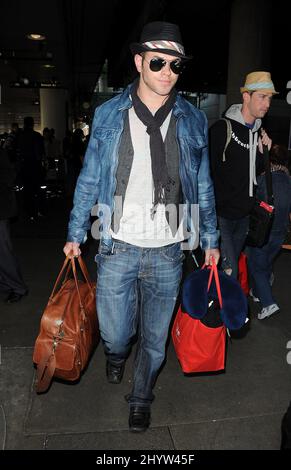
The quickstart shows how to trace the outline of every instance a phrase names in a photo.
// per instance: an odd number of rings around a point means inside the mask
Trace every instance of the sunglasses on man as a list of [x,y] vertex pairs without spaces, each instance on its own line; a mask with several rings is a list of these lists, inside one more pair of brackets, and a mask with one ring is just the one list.
[[185,64],[180,60],[182,59],[177,59],[170,61],[167,60],[159,57],[154,57],[149,61],[148,61],[143,57],[144,60],[149,64],[150,70],[154,72],[158,72],[169,63],[170,68],[172,72],[176,74],[180,74],[184,69],[185,68]]

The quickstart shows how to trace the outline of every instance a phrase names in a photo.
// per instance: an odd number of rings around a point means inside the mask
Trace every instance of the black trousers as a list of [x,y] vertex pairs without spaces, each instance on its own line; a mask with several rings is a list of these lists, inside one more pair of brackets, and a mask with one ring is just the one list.
[[27,291],[27,287],[24,282],[20,269],[18,261],[14,253],[12,244],[10,234],[9,220],[5,219],[6,220],[0,220],[0,291],[4,292],[8,292],[13,291],[21,295]]
[[44,190],[41,190],[40,186],[41,184],[39,180],[25,179],[24,182],[24,186],[23,190],[24,196],[24,206],[25,210],[29,217],[37,217],[40,212],[44,215],[46,206],[45,194]]

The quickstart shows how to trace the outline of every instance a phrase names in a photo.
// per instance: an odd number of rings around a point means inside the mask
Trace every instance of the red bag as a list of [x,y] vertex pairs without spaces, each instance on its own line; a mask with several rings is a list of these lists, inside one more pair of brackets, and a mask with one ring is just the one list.
[[[224,325],[214,328],[206,326],[201,320],[193,318],[183,311],[180,306],[172,330],[172,338],[176,353],[182,369],[184,373],[202,372],[206,372],[223,370],[225,367],[226,330]],[[217,271],[217,267],[214,263],[211,267],[208,285],[208,291],[214,275],[220,307],[222,309],[222,301],[219,280]]]
[[247,257],[245,253],[241,252],[238,263],[238,280],[245,295],[249,295],[248,273],[247,268]]

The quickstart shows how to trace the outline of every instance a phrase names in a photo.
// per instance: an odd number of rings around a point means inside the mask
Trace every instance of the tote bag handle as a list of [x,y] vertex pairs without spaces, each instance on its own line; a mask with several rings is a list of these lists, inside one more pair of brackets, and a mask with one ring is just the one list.
[[[222,310],[222,299],[221,290],[218,272],[217,266],[213,259],[212,264],[210,267],[207,268],[211,271],[210,272],[208,282],[207,291],[209,291],[211,283],[214,277],[217,293],[220,307]],[[202,269],[206,266],[204,265],[203,265]]]

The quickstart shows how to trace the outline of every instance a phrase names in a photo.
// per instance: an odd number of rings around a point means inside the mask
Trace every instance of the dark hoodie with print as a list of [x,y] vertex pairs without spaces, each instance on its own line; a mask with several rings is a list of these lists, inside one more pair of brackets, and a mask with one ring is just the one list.
[[227,139],[227,126],[224,119],[218,120],[211,128],[209,133],[210,141],[210,162],[216,200],[216,206],[217,214],[222,217],[233,220],[239,219],[249,214],[253,204],[256,184],[256,176],[262,172],[264,167],[263,162],[263,155],[259,152],[257,144],[261,125],[261,119],[256,119],[252,130],[246,125],[241,112],[242,104],[234,104],[229,108],[225,114],[225,119],[229,120],[231,124],[231,137],[224,156],[224,151]]

